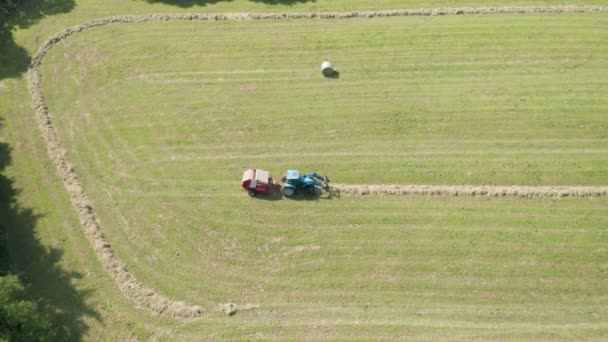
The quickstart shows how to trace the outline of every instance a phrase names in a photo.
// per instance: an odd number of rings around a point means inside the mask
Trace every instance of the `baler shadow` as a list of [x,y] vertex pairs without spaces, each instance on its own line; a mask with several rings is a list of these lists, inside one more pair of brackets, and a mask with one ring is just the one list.
[[273,185],[269,185],[268,190],[268,194],[257,194],[254,196],[252,196],[253,199],[269,201],[276,201],[281,200],[283,196],[281,192],[281,188],[279,184],[275,184]]

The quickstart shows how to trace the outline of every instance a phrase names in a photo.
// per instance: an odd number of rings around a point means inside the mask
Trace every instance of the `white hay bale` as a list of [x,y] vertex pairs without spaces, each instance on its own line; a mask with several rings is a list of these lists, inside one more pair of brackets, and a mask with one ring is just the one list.
[[321,64],[321,68],[322,74],[326,77],[331,77],[334,73],[334,71],[331,62],[327,61],[325,61]]

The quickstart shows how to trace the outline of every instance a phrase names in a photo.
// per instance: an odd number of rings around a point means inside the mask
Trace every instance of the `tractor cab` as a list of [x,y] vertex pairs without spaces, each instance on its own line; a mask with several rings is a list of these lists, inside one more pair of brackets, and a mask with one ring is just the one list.
[[300,172],[297,170],[287,170],[287,171],[283,176],[283,180],[282,178],[283,183],[293,183],[295,184],[299,182],[300,180]]
[[296,191],[301,185],[300,178],[300,174],[298,170],[287,170],[287,172],[283,175],[282,180],[282,186],[281,193],[287,197],[291,197],[291,196],[295,195]]

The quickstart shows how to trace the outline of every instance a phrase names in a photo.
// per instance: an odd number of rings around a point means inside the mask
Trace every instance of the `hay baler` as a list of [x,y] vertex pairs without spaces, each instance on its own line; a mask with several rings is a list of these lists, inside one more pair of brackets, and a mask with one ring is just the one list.
[[274,180],[270,176],[269,172],[264,170],[258,169],[247,169],[243,174],[242,181],[242,185],[243,189],[247,191],[250,196],[253,197],[259,194],[263,194],[266,195],[270,193],[271,188],[274,184]]

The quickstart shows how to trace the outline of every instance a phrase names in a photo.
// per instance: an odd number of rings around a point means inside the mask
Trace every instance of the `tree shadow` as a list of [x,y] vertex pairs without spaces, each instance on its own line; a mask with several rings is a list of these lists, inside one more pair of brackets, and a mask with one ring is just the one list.
[[[186,8],[196,6],[205,6],[209,4],[215,4],[221,2],[234,1],[232,0],[145,0],[146,2],[151,3],[163,3],[180,7]],[[299,3],[314,2],[317,0],[250,0],[248,1],[273,5],[294,5]]]
[[48,313],[51,318],[53,327],[48,340],[57,340],[64,341],[81,340],[88,329],[83,318],[88,317],[101,321],[101,316],[84,302],[93,294],[91,290],[78,290],[73,286],[73,282],[83,277],[81,273],[64,270],[60,264],[64,251],[59,247],[47,247],[41,244],[36,235],[38,231],[45,229],[39,225],[39,220],[43,215],[35,212],[30,208],[23,207],[18,202],[19,190],[15,188],[13,180],[7,177],[4,173],[5,168],[11,163],[11,148],[7,143],[0,141],[0,260],[0,268],[0,275],[16,274],[27,287],[29,296],[38,302],[41,310]]
[[294,5],[300,3],[312,2],[316,2],[316,0],[249,0],[249,1],[274,5]]
[[17,77],[27,70],[31,59],[27,51],[22,47],[16,44],[13,38],[12,33],[10,30],[0,27],[0,79],[11,78]]
[[29,53],[15,42],[12,31],[15,29],[20,29],[29,27],[37,22],[44,17],[61,13],[66,13],[72,10],[75,6],[75,0],[26,0],[24,1],[18,1],[16,5],[7,9],[7,13],[0,17],[0,79],[17,77],[27,70],[31,59]]
[[75,0],[27,0],[18,2],[18,4],[10,13],[6,21],[8,26],[18,28],[25,28],[29,27],[37,22],[42,18],[53,15],[70,12],[75,6]]
[[146,2],[151,3],[162,3],[176,6],[180,7],[185,8],[196,6],[205,6],[211,4],[215,4],[221,2],[234,1],[232,0],[145,0]]

